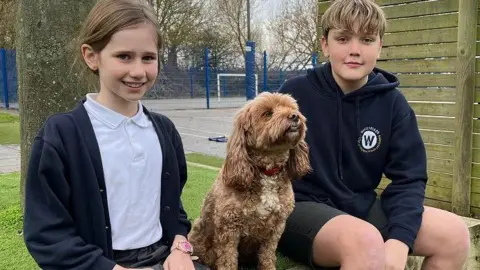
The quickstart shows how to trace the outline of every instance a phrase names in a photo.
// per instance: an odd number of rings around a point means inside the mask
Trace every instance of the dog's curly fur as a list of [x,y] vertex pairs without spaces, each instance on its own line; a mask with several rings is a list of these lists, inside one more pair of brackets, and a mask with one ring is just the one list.
[[[294,196],[291,182],[300,178],[310,171],[309,150],[305,140],[306,127],[305,118],[299,111],[296,101],[290,95],[274,93],[262,93],[243,107],[235,117],[232,134],[227,142],[227,156],[219,175],[205,199],[200,216],[194,223],[189,238],[194,248],[194,255],[198,256],[201,263],[218,270],[237,270],[239,264],[257,264],[257,269],[275,269],[277,244],[285,228],[286,219],[294,209]],[[264,174],[264,169],[281,168],[275,175]]]

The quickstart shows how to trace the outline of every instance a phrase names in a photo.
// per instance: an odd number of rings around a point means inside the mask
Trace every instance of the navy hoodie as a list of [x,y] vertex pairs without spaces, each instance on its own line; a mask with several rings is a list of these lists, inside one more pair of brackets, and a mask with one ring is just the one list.
[[425,147],[419,132],[414,112],[401,92],[396,87],[400,84],[395,76],[376,67],[369,76],[368,81],[363,87],[345,95],[332,77],[331,64],[327,63],[308,71],[306,75],[295,77],[285,82],[278,92],[291,94],[297,101],[301,111],[307,119],[307,142],[310,148],[310,158],[313,171],[300,181],[296,181],[294,185],[296,201],[312,201],[325,203],[356,217],[365,218],[377,196],[375,190],[379,184],[383,174],[392,181],[381,195],[382,206],[389,220],[387,238],[400,240],[407,245],[412,253],[415,238],[420,227],[423,210],[425,188],[427,180]]

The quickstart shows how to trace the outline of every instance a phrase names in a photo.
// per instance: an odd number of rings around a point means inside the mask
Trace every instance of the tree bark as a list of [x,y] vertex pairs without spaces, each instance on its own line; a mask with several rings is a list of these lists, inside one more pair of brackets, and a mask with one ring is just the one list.
[[15,29],[14,25],[15,19],[15,9],[17,4],[17,0],[0,0],[0,48],[10,49],[14,49],[15,37]]
[[175,45],[171,45],[169,48],[168,52],[167,63],[167,67],[174,70],[178,69],[178,47]]
[[21,202],[23,208],[24,196],[24,185],[31,148],[34,138],[48,116],[57,113],[71,110],[84,95],[89,91],[88,80],[81,78],[79,74],[72,66],[75,55],[69,47],[78,32],[83,21],[94,4],[96,0],[65,0],[61,1],[55,0],[32,1],[28,0],[19,0],[16,19],[16,38],[18,82],[21,135]]

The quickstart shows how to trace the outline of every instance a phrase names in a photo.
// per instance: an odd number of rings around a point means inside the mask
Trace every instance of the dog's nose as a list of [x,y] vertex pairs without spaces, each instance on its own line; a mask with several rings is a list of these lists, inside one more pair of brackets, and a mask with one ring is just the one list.
[[290,115],[289,118],[291,120],[295,122],[298,122],[299,118],[298,114],[296,114],[294,113]]

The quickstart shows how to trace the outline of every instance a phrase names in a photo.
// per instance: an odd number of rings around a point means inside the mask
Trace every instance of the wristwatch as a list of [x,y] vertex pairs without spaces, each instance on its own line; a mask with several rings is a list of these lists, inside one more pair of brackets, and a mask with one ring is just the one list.
[[172,252],[175,249],[177,249],[183,252],[191,255],[193,252],[193,248],[191,244],[186,240],[181,240],[183,241],[179,241],[173,244],[170,251]]

